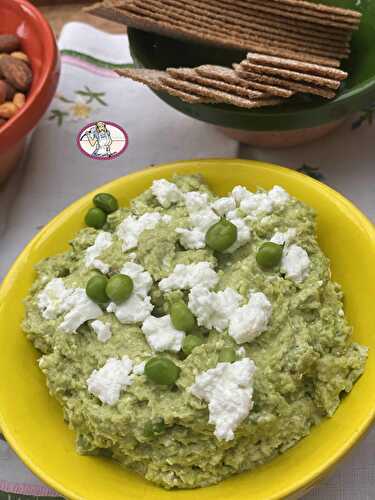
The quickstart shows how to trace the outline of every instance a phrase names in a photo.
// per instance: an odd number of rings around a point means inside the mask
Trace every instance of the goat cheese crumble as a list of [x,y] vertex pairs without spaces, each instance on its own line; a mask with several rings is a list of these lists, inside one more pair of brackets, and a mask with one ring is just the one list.
[[132,383],[132,379],[130,376],[133,364],[128,356],[124,356],[120,359],[112,358],[108,359],[103,367],[98,370],[94,369],[87,381],[88,391],[100,399],[101,402],[112,406],[119,401],[121,391],[124,391]]
[[264,294],[260,292],[255,293],[250,293],[249,302],[245,305],[235,310],[231,316],[229,327],[229,335],[235,340],[237,344],[242,344],[246,342],[250,342],[266,330],[272,313],[272,305]]
[[231,363],[220,363],[214,368],[208,370],[198,375],[189,390],[194,396],[204,400],[208,403],[209,417],[208,422],[216,427],[214,433],[217,439],[222,440],[229,441],[234,439],[234,431],[248,415],[253,406],[252,395],[253,397],[253,378],[256,368],[254,362],[247,358]]
[[284,249],[280,269],[282,273],[285,273],[286,278],[293,280],[297,283],[301,283],[306,279],[309,274],[310,266],[310,259],[306,251],[298,245],[294,244]]
[[181,350],[183,341],[185,337],[185,332],[176,329],[172,324],[170,314],[159,318],[152,316],[146,318],[142,326],[142,331],[144,334],[150,347],[156,352],[167,351],[179,352]]
[[91,323],[91,327],[93,330],[97,335],[97,337],[100,342],[106,342],[111,338],[112,334],[111,328],[109,324],[103,323],[105,322],[98,320],[96,320]]
[[104,274],[108,273],[110,266],[101,261],[98,257],[102,254],[102,252],[110,247],[113,241],[112,234],[108,232],[101,231],[97,236],[93,245],[87,248],[85,254],[85,263],[86,267],[91,267],[99,270]]
[[212,268],[212,266],[209,262],[204,261],[194,264],[185,265],[183,264],[177,264],[172,273],[166,278],[162,279],[159,283],[159,288],[164,292],[174,290],[179,290],[190,289],[195,286],[200,285],[208,289],[212,288],[219,282],[219,277],[216,272]]
[[214,329],[222,332],[228,327],[230,318],[242,302],[242,296],[231,288],[227,288],[223,291],[213,292],[201,285],[199,285],[192,288],[189,295],[188,306],[192,313],[196,316],[198,325],[206,327],[208,329]]
[[170,182],[165,179],[161,179],[153,181],[151,189],[152,193],[157,199],[160,204],[163,208],[169,208],[173,204],[177,203],[183,199],[183,194],[175,184]]

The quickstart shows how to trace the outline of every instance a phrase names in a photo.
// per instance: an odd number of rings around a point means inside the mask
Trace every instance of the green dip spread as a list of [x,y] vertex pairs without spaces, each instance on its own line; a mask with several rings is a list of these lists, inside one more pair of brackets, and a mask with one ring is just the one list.
[[75,432],[78,453],[111,457],[125,467],[166,488],[194,488],[214,484],[234,474],[257,467],[293,446],[324,418],[332,416],[344,396],[364,370],[368,349],[351,341],[351,328],[344,317],[341,286],[331,281],[329,261],[317,244],[314,211],[279,188],[252,193],[238,186],[224,199],[214,195],[200,176],[175,176],[171,182],[160,180],[130,203],[130,208],[120,208],[105,212],[105,225],[99,230],[90,227],[81,230],[70,244],[70,251],[46,259],[37,266],[37,276],[26,302],[25,333],[41,353],[39,365],[46,377],[49,390],[62,406],[65,420]]

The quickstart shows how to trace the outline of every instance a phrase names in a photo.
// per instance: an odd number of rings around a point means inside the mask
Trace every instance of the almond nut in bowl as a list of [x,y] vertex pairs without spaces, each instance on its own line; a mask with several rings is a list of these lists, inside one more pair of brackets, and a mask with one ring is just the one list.
[[26,0],[2,0],[0,4],[0,37],[0,184],[16,168],[25,150],[28,138],[42,117],[53,97],[57,86],[59,74],[59,58],[54,36],[47,22],[37,8]]

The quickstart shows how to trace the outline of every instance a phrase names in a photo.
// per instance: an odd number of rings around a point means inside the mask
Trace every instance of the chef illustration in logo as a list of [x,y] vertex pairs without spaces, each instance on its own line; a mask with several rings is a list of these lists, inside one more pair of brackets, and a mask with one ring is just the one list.
[[124,129],[118,125],[112,122],[97,121],[97,122],[89,124],[81,130],[77,138],[77,143],[81,151],[87,156],[93,159],[102,160],[112,159],[118,156],[126,149],[128,142],[128,137]]

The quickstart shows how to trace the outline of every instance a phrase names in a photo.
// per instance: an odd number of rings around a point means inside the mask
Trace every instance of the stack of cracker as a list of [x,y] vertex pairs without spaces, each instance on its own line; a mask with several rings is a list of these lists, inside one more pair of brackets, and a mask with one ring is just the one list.
[[219,46],[264,53],[266,48],[289,51],[300,53],[309,58],[309,62],[338,66],[341,59],[348,57],[350,50],[350,39],[354,30],[358,29],[361,16],[357,11],[313,3],[302,0],[148,0],[106,0],[87,9],[90,13],[133,27],[177,38],[186,39]]
[[253,82],[268,85],[268,92],[272,95],[279,95],[280,87],[295,92],[299,92],[313,94],[330,99],[334,97],[342,81],[347,78],[348,74],[340,69],[322,65],[300,61],[290,58],[270,56],[266,54],[248,53],[246,59],[239,64],[234,64],[233,67],[237,76],[249,82]]
[[304,0],[106,0],[85,10],[96,15],[146,31],[154,32],[180,39],[192,40],[207,44],[244,50],[248,52],[246,59],[230,68],[206,64],[196,68],[170,68],[165,71],[126,69],[118,72],[122,75],[141,82],[158,91],[164,91],[190,103],[228,103],[239,107],[250,108],[278,105],[296,93],[308,93],[330,99],[334,98],[341,83],[349,75],[340,69],[341,60],[347,58],[350,52],[350,42],[352,34],[359,26],[361,15],[358,11],[319,4]]
[[[249,109],[280,104],[283,100],[268,93],[261,91],[253,90],[249,87],[226,82],[217,78],[207,78],[199,74],[197,69],[189,68],[171,68],[166,71],[153,70],[149,69],[139,69],[125,68],[117,71],[120,76],[126,77],[142,83],[152,88],[157,91],[163,91],[169,94],[177,97],[186,102],[195,104],[204,103],[224,103],[231,104],[235,106]],[[284,88],[285,97],[290,94]]]

